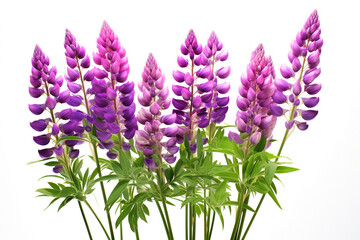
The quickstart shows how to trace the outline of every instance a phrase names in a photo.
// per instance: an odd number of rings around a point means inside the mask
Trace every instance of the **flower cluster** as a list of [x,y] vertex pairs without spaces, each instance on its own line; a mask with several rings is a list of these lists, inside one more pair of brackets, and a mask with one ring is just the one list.
[[[173,85],[172,89],[175,95],[181,97],[182,99],[173,98],[172,102],[175,109],[173,111],[177,116],[176,123],[180,125],[184,125],[183,129],[187,129],[184,132],[191,138],[192,149],[195,150],[195,138],[194,136],[196,127],[203,128],[207,127],[209,125],[209,121],[207,109],[204,104],[204,102],[210,102],[213,95],[212,91],[214,88],[214,81],[209,81],[208,79],[212,74],[211,66],[204,62],[208,60],[201,55],[203,49],[201,45],[199,45],[192,29],[185,40],[185,44],[182,44],[180,49],[183,55],[190,58],[186,59],[182,56],[178,56],[177,60],[179,67],[184,68],[188,67],[189,71],[185,73],[181,71],[174,71],[173,74],[174,79],[179,83],[186,83],[182,85]],[[200,66],[202,59],[205,66],[206,66],[195,71],[195,66]],[[203,79],[201,84],[201,79]]]
[[[96,133],[100,141],[100,147],[110,149],[113,147],[113,142],[111,139],[112,134],[118,135],[119,141],[119,147],[125,150],[130,150],[130,144],[123,142],[122,135],[127,139],[133,138],[135,132],[138,128],[136,119],[134,115],[135,110],[134,95],[134,83],[127,81],[129,71],[129,67],[125,49],[120,44],[118,38],[108,24],[104,21],[97,43],[98,52],[94,54],[93,59],[96,64],[102,66],[103,69],[97,68],[93,69],[95,78],[92,82],[92,93],[96,96],[91,100],[92,106],[92,117],[89,119],[90,123],[94,123],[97,129]],[[117,154],[116,152],[108,152],[108,158],[115,158]]]
[[203,53],[199,57],[195,59],[195,64],[198,65],[211,66],[212,71],[207,79],[212,82],[213,88],[207,96],[202,98],[204,104],[208,110],[210,123],[221,123],[225,118],[226,114],[228,110],[229,97],[220,97],[220,94],[225,94],[229,91],[230,87],[230,83],[228,82],[218,83],[218,78],[223,79],[227,78],[230,74],[231,70],[230,66],[222,67],[219,69],[215,70],[215,64],[219,61],[224,62],[228,57],[228,51],[222,50],[223,46],[222,42],[219,41],[217,35],[213,31],[208,40],[207,45],[205,45],[203,49]]
[[[240,111],[237,112],[236,121],[236,125],[239,132],[248,134],[251,143],[255,145],[260,141],[262,135],[267,139],[271,138],[273,130],[275,126],[277,117],[272,114],[271,106],[276,106],[272,99],[275,89],[273,80],[275,77],[275,73],[272,62],[271,57],[266,57],[262,44],[260,44],[252,54],[250,62],[247,68],[247,75],[243,74],[241,77],[241,85],[239,88],[239,95],[236,102]],[[235,137],[233,133],[231,133],[229,138],[234,139],[239,143],[243,141],[239,138]]]
[[[61,126],[57,124],[58,120],[57,115],[53,112],[58,102],[62,103],[67,101],[68,96],[66,92],[60,93],[60,88],[63,83],[62,77],[56,77],[57,71],[56,67],[54,65],[49,71],[49,59],[42,51],[38,45],[36,45],[31,62],[32,62],[32,67],[30,79],[31,87],[29,87],[29,93],[34,98],[39,98],[44,94],[46,98],[45,103],[41,104],[29,104],[29,110],[36,115],[41,115],[44,111],[48,111],[50,114],[50,118],[44,118],[31,122],[30,125],[35,131],[42,132],[48,129],[47,133],[38,136],[34,136],[33,139],[38,145],[45,146],[49,144],[51,140],[58,140]],[[53,147],[40,149],[38,151],[41,158],[50,158],[54,153],[58,156],[62,156],[63,150],[62,145],[52,146]],[[60,172],[62,168],[60,164],[53,169],[56,173]],[[76,157],[77,151],[72,149],[72,156]]]
[[[181,133],[182,129],[176,125],[172,127],[161,127],[162,124],[171,125],[175,122],[177,117],[175,113],[168,115],[161,116],[161,110],[168,109],[171,103],[169,96],[169,91],[168,87],[164,86],[165,78],[157,64],[155,59],[152,54],[149,54],[142,76],[142,80],[138,85],[139,89],[141,93],[138,98],[140,104],[148,109],[142,108],[138,111],[137,119],[140,124],[144,125],[144,130],[138,130],[135,135],[136,148],[143,152],[145,157],[144,162],[151,170],[155,170],[157,165],[156,164],[153,156],[156,155],[161,162],[162,157],[167,163],[171,163],[175,162],[176,158],[174,155],[180,148],[176,145],[179,141],[178,137],[185,134]],[[167,153],[162,153],[164,147],[167,151]],[[164,141],[164,136],[168,137],[168,140]]]
[[[281,75],[286,79],[294,78],[295,82],[291,85],[285,79],[278,79],[275,81],[276,91],[273,97],[274,101],[279,104],[287,102],[293,103],[287,120],[285,124],[287,129],[292,129],[295,125],[301,130],[306,130],[308,127],[307,121],[314,119],[319,112],[315,110],[304,110],[297,107],[303,105],[308,108],[313,108],[319,103],[319,97],[314,97],[321,89],[321,84],[314,84],[313,81],[321,74],[321,69],[317,68],[320,62],[321,48],[323,44],[323,40],[320,36],[321,32],[319,19],[316,9],[308,19],[301,30],[297,35],[295,40],[291,43],[291,49],[288,55],[288,58],[291,64],[291,68],[283,64],[280,69]],[[274,113],[279,116],[286,112],[279,106],[274,109]],[[305,122],[294,120],[300,115]],[[283,93],[287,91],[291,91],[288,96]],[[310,95],[309,97],[300,97],[305,94]]]

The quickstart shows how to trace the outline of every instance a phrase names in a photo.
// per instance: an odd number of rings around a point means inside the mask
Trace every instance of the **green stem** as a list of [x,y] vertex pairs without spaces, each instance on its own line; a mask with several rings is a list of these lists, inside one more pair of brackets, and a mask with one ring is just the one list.
[[119,225],[120,229],[120,239],[123,240],[123,231],[122,220]]
[[236,240],[239,228],[240,220],[242,211],[243,203],[243,198],[245,191],[242,186],[241,189],[241,190],[238,195],[238,208],[236,214],[236,219],[233,230],[231,238],[231,240]]
[[[245,208],[242,212],[241,223],[240,221],[240,226],[238,234],[237,239],[238,240],[240,239],[244,223],[247,211]],[[248,204],[249,199],[249,195],[245,200],[245,202],[243,203]]]
[[245,231],[243,236],[241,240],[244,240],[254,220],[259,210],[266,195],[267,194],[263,194],[254,213],[249,223],[247,229],[246,227],[246,231]]
[[85,200],[85,203],[87,206],[91,211],[97,220],[104,232],[109,240],[110,240],[110,237],[107,232],[104,226],[99,218],[89,203]]
[[[109,209],[106,205],[107,205],[107,199],[104,184],[101,180],[100,184],[103,198],[108,221],[110,231],[111,239],[114,240],[115,240],[113,228],[110,214]],[[98,174],[100,178],[102,177],[100,164],[99,161],[97,150],[96,142],[92,140],[92,142],[94,153],[96,163]],[[96,130],[94,125],[92,131],[94,136],[96,136]]]
[[207,240],[207,231],[208,233],[207,224],[207,218],[206,203],[206,188],[204,188],[204,204],[203,202],[204,206],[204,240]]
[[140,240],[138,229],[138,225],[136,225],[135,228],[136,240]]
[[188,221],[188,210],[189,212],[188,208],[188,204],[186,204],[185,209],[185,235],[186,233],[185,238],[187,240],[189,240],[189,236]]
[[193,205],[193,217],[192,215],[193,223],[193,240],[197,239],[196,238],[196,214],[195,205]]
[[213,230],[215,219],[215,211],[213,211],[212,219],[211,224],[211,225],[208,237],[209,240],[211,239],[211,237]]
[[[256,210],[253,215],[247,227],[241,240],[244,240],[255,218],[256,217],[259,210],[266,195],[267,194],[263,194],[257,206]],[[284,136],[281,143],[279,150],[277,154],[277,159],[276,157],[275,162],[277,162],[282,151],[286,141],[289,133],[289,129],[287,129],[284,134]],[[293,116],[293,110],[290,117],[291,120]]]
[[81,202],[78,200],[78,204],[83,218],[83,220],[85,224],[89,237],[90,240],[93,240],[90,230],[85,214],[83,210]]
[[193,240],[193,234],[192,236],[193,228],[192,230],[193,226],[192,222],[193,220],[192,221],[193,212],[193,208],[191,203],[189,203],[189,221],[188,219],[189,225],[189,231],[190,229],[189,234],[190,234],[189,237],[190,240]]
[[160,195],[164,211],[164,214],[166,219],[170,240],[172,240],[174,239],[173,236],[171,225],[168,212],[167,209],[166,203],[166,199],[163,193],[163,183],[162,170],[160,170],[162,169],[158,170],[158,182]]
[[157,206],[163,222],[165,230],[166,230],[166,233],[168,237],[169,240],[170,238],[170,237],[167,225],[164,214],[159,203],[157,203],[159,202],[155,200],[155,202]]

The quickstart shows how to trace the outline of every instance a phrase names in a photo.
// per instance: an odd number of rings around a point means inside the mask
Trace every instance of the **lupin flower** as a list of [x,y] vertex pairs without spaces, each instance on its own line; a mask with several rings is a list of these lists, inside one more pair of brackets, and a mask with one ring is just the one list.
[[[133,138],[135,132],[138,128],[136,119],[134,115],[135,110],[134,95],[134,83],[127,81],[129,71],[129,67],[125,49],[120,44],[118,38],[108,24],[104,21],[97,43],[98,52],[94,54],[93,59],[96,64],[102,66],[102,69],[98,68],[93,69],[95,78],[92,82],[92,91],[95,96],[91,101],[93,105],[92,110],[93,115],[90,118],[90,122],[95,124],[97,131],[97,135],[101,143],[101,147],[108,149],[113,148],[113,143],[111,139],[111,134],[117,134],[119,138],[119,147],[125,150],[130,150],[130,144],[123,142],[121,134],[127,139]],[[108,158],[116,158],[116,153],[109,151]]]
[[[33,139],[36,143],[42,146],[47,146],[51,140],[56,140],[63,136],[63,131],[62,124],[58,125],[60,113],[55,113],[55,108],[58,103],[62,103],[67,101],[68,96],[66,92],[60,92],[60,88],[63,83],[62,77],[56,77],[57,71],[54,65],[49,71],[49,59],[42,51],[38,45],[36,45],[32,59],[32,73],[30,77],[30,82],[32,86],[29,90],[30,95],[35,98],[40,98],[43,94],[45,97],[45,103],[41,104],[29,104],[29,110],[36,115],[41,115],[46,109],[50,114],[49,118],[41,119],[31,122],[30,125],[33,129],[39,132],[42,132],[48,129],[47,133],[38,136],[34,136]],[[46,158],[51,157],[54,153],[58,156],[61,156],[63,152],[63,147],[60,145],[49,147],[38,150],[39,154],[42,158]],[[64,141],[70,147],[70,152],[73,152],[77,153],[78,150],[71,148],[78,143]],[[58,167],[53,171],[59,172],[60,167]],[[78,156],[73,153],[71,157],[75,158]],[[69,111],[73,111],[70,108]]]
[[218,79],[223,79],[227,78],[230,74],[231,70],[230,66],[226,66],[215,70],[215,64],[219,61],[224,62],[228,57],[228,51],[223,50],[223,44],[218,39],[215,33],[216,32],[212,32],[208,40],[207,44],[203,48],[203,53],[195,59],[194,63],[197,65],[210,66],[212,70],[208,78],[209,82],[212,82],[212,86],[213,88],[208,95],[212,97],[206,97],[202,98],[204,104],[208,110],[209,113],[210,123],[214,122],[218,123],[222,122],[225,118],[226,114],[228,110],[229,96],[221,97],[221,94],[225,94],[229,91],[230,87],[230,83],[228,82],[218,83]]
[[[181,99],[174,98],[172,101],[175,110],[172,111],[177,115],[176,123],[180,125],[185,125],[182,129],[186,129],[183,132],[189,136],[192,145],[192,149],[196,149],[195,136],[196,131],[194,130],[198,127],[203,129],[209,125],[209,119],[207,110],[203,103],[211,101],[212,97],[212,91],[214,87],[213,81],[208,81],[209,76],[212,74],[211,66],[206,66],[195,71],[195,66],[200,65],[199,61],[207,61],[206,57],[200,58],[203,49],[202,46],[197,43],[197,39],[192,29],[185,40],[185,44],[182,44],[180,49],[183,55],[190,57],[186,60],[183,56],[179,56],[177,61],[180,68],[189,67],[189,71],[185,73],[177,70],[173,72],[173,76],[176,81],[180,83],[186,83],[182,85],[173,85],[172,89],[175,95],[181,97]],[[181,143],[183,139],[179,138],[177,142]],[[201,79],[206,80],[201,82]]]
[[[290,130],[296,125],[301,130],[306,130],[308,127],[307,121],[311,120],[316,117],[318,111],[310,109],[306,109],[298,108],[303,105],[307,108],[313,108],[319,103],[319,97],[314,96],[321,90],[321,84],[316,84],[312,82],[320,75],[321,71],[318,67],[320,60],[321,48],[323,44],[323,40],[320,36],[321,32],[320,23],[316,9],[309,17],[301,30],[297,35],[295,40],[291,43],[291,49],[288,55],[291,66],[282,65],[280,69],[281,75],[286,79],[294,78],[295,82],[293,84],[289,84],[286,80],[280,79],[275,80],[276,91],[273,96],[274,102],[281,104],[287,102],[292,104],[291,110],[284,110],[279,106],[271,106],[274,115],[280,116],[284,113],[288,112],[287,120],[285,124],[286,128]],[[304,121],[299,121],[295,119],[300,115]]]
[[[176,158],[174,155],[180,147],[176,146],[178,136],[185,134],[180,132],[183,130],[177,126],[178,125],[165,127],[162,125],[172,125],[176,120],[176,114],[165,115],[161,116],[161,111],[168,109],[170,105],[169,90],[167,86],[164,86],[165,77],[158,66],[156,61],[152,54],[149,54],[142,76],[142,80],[138,85],[139,89],[141,93],[138,98],[140,104],[145,107],[139,110],[137,117],[138,122],[144,126],[144,130],[138,130],[135,134],[135,141],[137,149],[143,152],[145,158],[144,163],[152,170],[156,169],[158,163],[156,164],[153,156],[156,155],[161,162],[162,157],[167,163],[171,163],[175,162]],[[162,153],[164,148],[166,149],[166,153]]]
[[[274,104],[272,97],[275,91],[275,88],[273,80],[275,77],[275,72],[273,68],[271,57],[266,57],[262,44],[260,44],[252,54],[250,62],[247,68],[247,74],[243,74],[241,77],[241,85],[239,88],[239,95],[237,99],[237,105],[240,111],[237,112],[236,121],[236,126],[240,133],[246,133],[252,145],[256,145],[260,140],[262,135],[269,140],[272,136],[272,132],[276,123],[276,116],[273,115],[270,110],[270,106]],[[232,133],[231,134],[230,139],[234,139],[236,143],[241,143],[240,139]]]

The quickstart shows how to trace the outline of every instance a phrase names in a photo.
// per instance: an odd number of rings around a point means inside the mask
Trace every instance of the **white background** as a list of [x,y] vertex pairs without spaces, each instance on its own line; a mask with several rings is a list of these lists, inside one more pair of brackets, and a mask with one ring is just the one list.
[[[126,49],[131,70],[129,78],[136,82],[141,80],[141,73],[149,52],[153,53],[166,76],[168,86],[174,83],[171,74],[173,69],[177,69],[176,58],[180,53],[179,47],[192,27],[201,43],[205,42],[213,29],[230,53],[227,63],[233,68],[229,80],[232,84],[230,110],[225,122],[233,123],[236,110],[235,102],[240,76],[245,70],[251,53],[259,43],[263,43],[266,53],[272,56],[278,75],[280,65],[286,62],[290,44],[312,11],[318,9],[324,42],[320,65],[323,71],[317,81],[324,85],[320,93],[319,114],[306,132],[294,132],[282,153],[290,157],[301,171],[283,177],[284,186],[278,185],[278,198],[284,210],[280,209],[267,197],[247,239],[299,239],[319,240],[360,239],[360,187],[359,180],[360,160],[359,95],[360,83],[359,72],[360,9],[354,1],[338,1],[168,1],[83,1],[60,1],[56,3],[49,1],[2,1],[0,5],[0,150],[0,240],[88,239],[76,202],[72,202],[59,213],[52,207],[43,212],[49,200],[45,198],[36,198],[35,189],[46,186],[46,181],[36,181],[39,177],[49,173],[50,169],[41,165],[25,165],[30,161],[38,159],[37,148],[31,137],[36,133],[29,126],[29,122],[37,119],[28,111],[27,104],[33,101],[28,95],[29,77],[31,70],[31,58],[35,44],[39,44],[42,49],[50,58],[51,65],[57,65],[59,74],[65,74],[66,68],[63,45],[65,28],[69,28],[89,54],[96,51],[96,40],[103,21],[106,20],[118,35],[121,42]],[[148,219],[149,224],[140,224],[140,239],[166,239],[160,218],[155,207],[150,205],[151,215]],[[183,211],[170,207],[170,215],[176,239],[183,239],[184,224]],[[217,218],[213,239],[228,239],[232,229],[234,216],[226,215],[226,225],[223,232]],[[95,239],[106,239],[87,210]],[[280,139],[285,129],[281,121],[275,131],[275,138]],[[136,239],[133,233],[126,227],[126,239]],[[277,152],[278,145],[274,144],[270,151]],[[200,240],[202,230],[199,223],[198,234]],[[96,201],[92,198],[93,205],[99,210]],[[103,205],[98,194],[99,207]]]

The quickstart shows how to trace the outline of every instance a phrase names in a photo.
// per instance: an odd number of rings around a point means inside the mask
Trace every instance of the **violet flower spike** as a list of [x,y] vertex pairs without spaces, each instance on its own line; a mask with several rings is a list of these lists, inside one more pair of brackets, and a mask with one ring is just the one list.
[[[314,96],[321,90],[321,84],[314,83],[314,80],[320,75],[321,70],[318,66],[320,62],[320,57],[323,41],[321,38],[321,32],[320,23],[317,11],[316,9],[309,17],[300,31],[297,35],[295,40],[291,44],[291,49],[288,56],[291,66],[291,68],[285,65],[281,66],[280,71],[283,77],[290,80],[294,78],[295,82],[289,84],[286,80],[280,79],[275,80],[276,94],[273,95],[273,99],[276,103],[281,104],[286,102],[293,103],[290,109],[284,110],[280,107],[272,108],[273,113],[276,115],[281,112],[288,112],[287,117],[287,121],[285,125],[288,130],[293,129],[295,125],[301,130],[306,130],[308,126],[307,122],[302,122],[295,120],[299,115],[306,121],[312,120],[319,112],[315,110],[304,109],[303,106],[307,108],[314,108],[319,102],[319,97]],[[292,91],[287,95],[285,93],[289,91]]]
[[[36,120],[30,123],[31,127],[38,132],[42,132],[48,129],[46,134],[38,135],[33,138],[36,143],[43,146],[47,146],[52,140],[55,141],[63,136],[73,135],[73,132],[64,133],[63,128],[64,124],[58,122],[62,120],[61,114],[55,111],[57,105],[67,101],[64,98],[64,94],[60,93],[60,88],[62,84],[62,77],[56,77],[57,71],[55,66],[49,70],[49,59],[42,51],[38,45],[36,45],[32,59],[32,73],[30,77],[30,82],[32,86],[29,90],[30,95],[35,98],[39,98],[44,94],[45,98],[44,104],[33,104],[29,105],[30,111],[36,115],[41,115],[44,110],[47,110],[50,114],[50,118]],[[45,148],[38,150],[39,155],[43,158],[51,157],[54,153],[59,157],[63,154],[63,147],[60,145]],[[69,145],[71,151],[78,151],[73,148],[78,142],[76,141]],[[72,110],[70,108],[67,118],[67,120],[71,118],[71,114]],[[60,168],[58,167],[54,172],[58,172]],[[33,94],[37,92],[41,92],[41,94]],[[75,127],[79,127],[77,123]],[[64,144],[68,144],[66,140]]]
[[[235,123],[240,133],[246,133],[246,141],[250,141],[255,146],[260,140],[263,135],[268,141],[272,138],[272,132],[276,124],[277,116],[281,115],[282,111],[279,112],[277,103],[273,99],[275,92],[275,84],[274,86],[275,73],[272,62],[271,57],[265,56],[265,52],[262,44],[260,44],[252,54],[250,62],[247,68],[247,73],[241,76],[241,85],[239,88],[239,95],[236,102],[239,109],[237,114]],[[238,138],[240,137],[235,135],[232,131],[229,135],[230,140]],[[277,99],[283,99],[280,95]],[[243,138],[242,141],[237,140],[237,142],[243,142]],[[280,84],[285,88],[284,84]]]
[[[178,136],[179,131],[177,126],[172,126],[177,119],[176,114],[164,115],[162,116],[161,111],[168,109],[170,105],[169,91],[166,85],[164,86],[165,77],[152,54],[150,53],[146,62],[142,76],[142,80],[138,85],[141,94],[139,96],[139,103],[145,108],[141,108],[137,117],[139,123],[144,126],[144,130],[138,130],[135,134],[135,140],[136,148],[140,151],[142,151],[145,157],[144,163],[148,166],[150,170],[155,170],[160,163],[159,162],[155,163],[153,155],[156,155],[161,162],[163,158],[169,164],[175,162],[176,158],[174,155],[178,152],[179,148],[176,144],[177,142],[177,137],[182,137],[182,135]],[[168,125],[167,127],[163,125]]]
[[230,66],[226,66],[215,70],[216,63],[220,61],[223,62],[227,59],[229,55],[227,51],[223,50],[223,45],[218,39],[217,35],[213,32],[212,32],[203,50],[203,54],[198,58],[202,57],[207,59],[206,64],[210,66],[212,71],[208,78],[208,82],[207,84],[211,83],[211,88],[212,97],[210,101],[205,103],[205,105],[209,114],[210,123],[221,123],[225,118],[228,110],[229,96],[221,97],[221,94],[225,94],[230,90],[230,85],[228,82],[218,83],[218,79],[223,79],[227,78],[230,74],[231,70]]
[[[211,102],[214,86],[213,82],[209,82],[208,79],[212,75],[212,71],[207,59],[202,53],[203,49],[202,45],[198,44],[197,39],[193,30],[190,30],[184,44],[182,44],[180,49],[183,56],[178,58],[178,64],[182,69],[186,61],[188,64],[189,72],[175,71],[173,72],[173,76],[176,81],[183,84],[173,85],[172,87],[173,93],[181,98],[175,98],[171,101],[174,107],[173,113],[176,114],[176,122],[178,125],[179,133],[177,137],[178,143],[182,143],[185,135],[189,136],[191,144],[194,145],[196,140],[195,134],[197,128],[204,128],[209,125],[210,121],[207,109],[205,103]],[[222,92],[226,91],[226,86],[222,86]],[[224,55],[222,59],[226,58]],[[225,104],[226,100],[222,102]]]
[[119,139],[119,147],[124,150],[129,150],[129,144],[124,141],[124,139],[130,139],[134,137],[135,132],[138,128],[137,122],[134,115],[136,107],[134,101],[134,83],[126,80],[130,71],[125,49],[121,44],[117,36],[108,24],[104,20],[97,43],[98,52],[94,53],[93,60],[101,68],[93,68],[94,78],[92,81],[92,91],[95,97],[90,101],[92,105],[91,110],[93,119],[97,118],[94,122],[97,129],[97,134],[103,148],[109,149],[108,158],[114,158],[114,152],[109,150],[114,146],[109,134],[116,134]]

